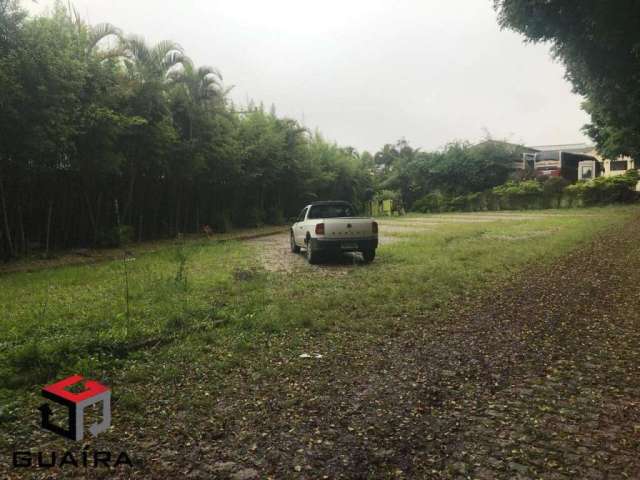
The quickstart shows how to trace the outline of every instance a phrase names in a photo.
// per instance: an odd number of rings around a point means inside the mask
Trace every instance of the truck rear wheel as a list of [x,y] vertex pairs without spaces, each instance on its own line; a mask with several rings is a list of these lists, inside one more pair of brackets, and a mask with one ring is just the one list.
[[365,250],[362,252],[363,258],[365,263],[369,263],[373,261],[375,259],[376,251],[375,249],[371,249],[369,250]]
[[290,237],[290,244],[291,252],[294,253],[298,253],[300,252],[300,248],[295,242],[295,240],[293,232],[291,232]]
[[309,263],[310,264],[317,264],[319,261],[319,252],[315,251],[316,250],[312,247],[312,243],[310,239],[307,241],[306,248],[306,256]]

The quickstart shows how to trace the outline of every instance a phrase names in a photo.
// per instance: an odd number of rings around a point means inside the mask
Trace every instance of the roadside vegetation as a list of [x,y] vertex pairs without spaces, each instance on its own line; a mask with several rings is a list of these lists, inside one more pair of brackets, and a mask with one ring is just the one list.
[[293,120],[277,116],[275,108],[259,104],[233,105],[220,73],[215,67],[195,65],[178,43],[166,40],[153,45],[110,24],[89,25],[60,2],[50,16],[29,18],[14,0],[0,0],[0,259],[4,260],[32,253],[47,257],[68,247],[105,247],[199,232],[206,226],[219,233],[234,227],[254,227],[263,223],[282,224],[286,218],[297,214],[303,203],[316,199],[339,198],[359,204],[370,185],[370,170],[353,148],[340,147]]
[[409,145],[406,141],[402,140],[393,145],[386,145],[374,158],[378,170],[375,179],[376,199],[391,199],[407,211],[430,213],[457,211],[486,211],[566,208],[637,202],[639,196],[635,189],[638,182],[638,173],[634,169],[619,177],[600,177],[590,181],[580,181],[573,184],[560,177],[536,177],[535,172],[526,170],[514,171],[514,163],[522,158],[523,147],[487,138],[484,142],[474,145],[467,142],[455,142],[436,152],[424,152]]
[[[514,161],[520,158],[521,147],[488,140],[478,145],[457,141],[438,151],[422,152],[403,139],[373,153],[335,144],[296,121],[278,116],[275,108],[250,102],[246,105],[234,105],[219,69],[196,65],[178,43],[169,40],[153,45],[110,24],[89,25],[72,9],[59,4],[49,17],[28,18],[15,0],[0,0],[0,227],[0,259],[51,258],[70,248],[105,248],[204,231],[227,232],[233,228],[285,223],[311,200],[344,199],[364,211],[371,199],[394,197],[398,211],[490,210],[500,208],[546,208],[557,204],[547,200],[547,186],[524,182],[512,185]],[[563,206],[614,202],[607,195],[592,203],[588,187],[567,188]]]
[[552,177],[508,182],[484,191],[455,196],[449,196],[439,192],[426,195],[413,204],[412,210],[425,213],[432,213],[454,211],[488,211],[569,208],[616,204],[629,204],[637,201],[639,195],[636,189],[639,179],[637,170],[631,170],[624,175],[613,177],[601,177],[587,181],[582,181],[572,184],[560,177]]
[[[180,381],[195,365],[212,373],[207,389],[214,389],[229,369],[262,360],[260,350],[280,341],[288,355],[296,356],[299,344],[312,336],[342,331],[381,332],[399,318],[418,319],[444,310],[449,301],[468,297],[497,282],[503,282],[529,262],[549,262],[602,231],[624,222],[635,210],[629,206],[575,211],[534,212],[496,218],[480,214],[472,218],[410,215],[381,223],[394,241],[380,247],[378,260],[368,267],[345,265],[336,271],[329,268],[306,268],[292,275],[263,270],[257,250],[241,242],[178,242],[163,249],[136,257],[125,253],[117,260],[96,265],[63,267],[28,273],[9,274],[0,277],[0,339],[1,420],[5,425],[25,416],[23,397],[37,402],[37,388],[48,381],[74,372],[105,380],[118,392],[148,389],[147,381]],[[424,221],[429,229],[420,231],[411,226]],[[117,374],[134,370],[136,374]]]

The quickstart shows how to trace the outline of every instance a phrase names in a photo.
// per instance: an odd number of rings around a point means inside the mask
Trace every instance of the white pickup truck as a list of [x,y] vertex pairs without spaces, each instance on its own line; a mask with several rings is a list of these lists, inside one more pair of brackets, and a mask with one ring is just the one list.
[[291,228],[290,237],[291,251],[298,254],[303,247],[306,251],[306,255],[310,264],[318,263],[323,255],[358,251],[362,253],[365,262],[369,263],[374,260],[376,249],[378,245],[378,225],[372,217],[356,217],[354,207],[347,202],[339,201],[326,201],[313,203],[303,208],[296,221]]

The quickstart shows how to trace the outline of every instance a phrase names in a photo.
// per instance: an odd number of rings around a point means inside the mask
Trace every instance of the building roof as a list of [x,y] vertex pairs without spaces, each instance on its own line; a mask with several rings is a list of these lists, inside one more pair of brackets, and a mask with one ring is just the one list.
[[558,152],[560,151],[564,152],[580,154],[588,153],[594,150],[595,146],[584,143],[574,143],[572,144],[543,145],[537,146],[533,146],[527,147],[533,150],[540,152],[551,152],[549,151]]

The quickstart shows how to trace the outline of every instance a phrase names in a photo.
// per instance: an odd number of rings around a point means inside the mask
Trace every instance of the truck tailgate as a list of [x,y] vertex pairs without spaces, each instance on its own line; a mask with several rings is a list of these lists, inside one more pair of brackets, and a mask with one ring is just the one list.
[[324,220],[325,228],[325,238],[330,239],[345,239],[370,238],[378,236],[373,231],[373,220],[370,218],[353,218],[334,218]]

